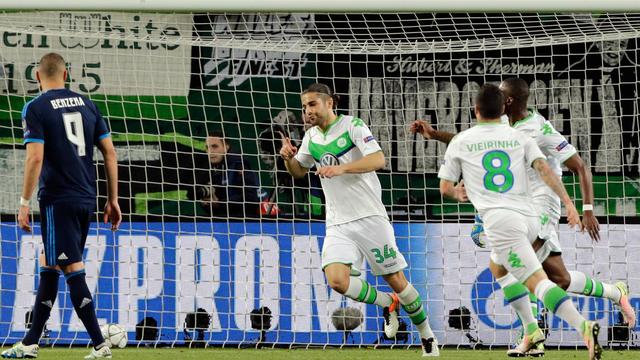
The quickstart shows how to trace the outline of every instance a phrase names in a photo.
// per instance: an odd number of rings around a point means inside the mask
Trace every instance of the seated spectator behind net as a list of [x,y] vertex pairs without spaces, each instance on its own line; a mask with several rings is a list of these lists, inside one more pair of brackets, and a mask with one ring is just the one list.
[[[296,132],[288,132],[284,126],[279,124],[273,124],[258,135],[258,142],[261,161],[269,168],[269,172],[274,188],[263,201],[270,204],[277,203],[278,209],[285,211],[279,215],[289,215],[298,218],[315,218],[324,219],[324,195],[321,188],[319,177],[311,172],[307,175],[298,179],[292,178],[287,172],[282,159],[278,154],[282,136],[289,137]],[[291,140],[297,144],[297,140]]]
[[231,145],[220,132],[211,132],[206,139],[209,164],[201,164],[196,170],[195,177],[197,182],[193,192],[189,194],[189,198],[200,202],[204,209],[214,217],[238,219],[239,220],[249,217],[257,217],[259,213],[259,197],[260,191],[258,173],[250,168],[249,163],[241,154],[234,153]]

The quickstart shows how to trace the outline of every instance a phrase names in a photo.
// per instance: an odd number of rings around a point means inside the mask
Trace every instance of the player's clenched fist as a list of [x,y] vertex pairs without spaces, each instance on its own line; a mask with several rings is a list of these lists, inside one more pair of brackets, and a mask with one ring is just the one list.
[[285,160],[289,160],[291,159],[296,155],[297,151],[297,147],[294,146],[291,141],[289,137],[284,136],[283,132],[279,132],[281,136],[281,139],[282,147],[279,152],[281,157]]
[[464,180],[461,180],[454,188],[455,193],[455,197],[458,201],[463,202],[467,202],[468,198],[464,184]]
[[410,125],[409,130],[412,133],[417,134],[421,134],[424,138],[428,139],[432,138],[435,131],[435,130],[431,125],[430,123],[424,120],[416,120]]
[[339,176],[345,173],[344,168],[340,166],[323,166],[318,169],[315,173],[317,175],[322,178],[330,178],[334,177]]
[[19,227],[22,229],[27,232],[31,232],[31,227],[29,221],[29,206],[20,206],[19,210],[18,219]]

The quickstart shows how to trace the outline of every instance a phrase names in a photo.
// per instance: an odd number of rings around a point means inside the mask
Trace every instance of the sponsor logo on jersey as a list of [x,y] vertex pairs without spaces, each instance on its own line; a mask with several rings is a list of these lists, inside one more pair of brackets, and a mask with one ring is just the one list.
[[374,135],[370,135],[364,138],[364,142],[367,143],[376,139],[372,136]]
[[335,166],[339,165],[339,161],[337,157],[334,155],[330,153],[326,153],[324,154],[323,154],[320,160],[320,165],[323,166]]
[[568,141],[564,140],[566,141],[561,142],[558,146],[555,147],[556,151],[560,151],[564,148],[569,145]]

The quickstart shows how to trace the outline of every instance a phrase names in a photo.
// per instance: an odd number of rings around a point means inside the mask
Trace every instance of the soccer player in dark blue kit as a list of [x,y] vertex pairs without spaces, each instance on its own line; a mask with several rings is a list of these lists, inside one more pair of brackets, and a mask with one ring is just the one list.
[[108,200],[104,209],[104,222],[110,221],[112,230],[116,231],[121,221],[121,214],[117,199],[117,163],[115,150],[107,127],[96,106],[87,98],[65,88],[67,73],[64,59],[57,53],[48,53],[41,58],[36,74],[42,93],[24,106],[22,113],[26,151],[24,182],[18,217],[19,226],[30,233],[29,214],[29,202],[39,177],[40,181],[39,199],[44,250],[40,255],[40,281],[33,309],[32,325],[23,340],[1,354],[5,358],[35,358],[38,354],[38,342],[58,292],[59,270],[64,273],[74,308],[92,339],[93,347],[91,353],[84,359],[111,358],[111,351],[106,345],[98,324],[93,299],[86,282],[83,259],[83,252],[90,223],[96,208],[96,183],[93,159],[94,144],[103,153],[108,187]]

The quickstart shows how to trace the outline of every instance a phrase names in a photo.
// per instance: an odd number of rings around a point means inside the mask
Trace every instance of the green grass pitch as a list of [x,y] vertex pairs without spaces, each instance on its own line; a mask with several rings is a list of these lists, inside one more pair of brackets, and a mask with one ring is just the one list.
[[[211,359],[248,360],[286,360],[290,359],[321,360],[333,359],[338,360],[383,360],[405,360],[422,358],[418,348],[406,350],[360,349],[329,349],[325,350],[315,349],[299,349],[293,350],[271,349],[222,349],[218,348],[198,349],[177,348],[167,349],[128,348],[126,349],[114,349],[113,354],[113,359],[153,360],[160,359],[196,360]],[[441,353],[440,359],[467,360],[507,360],[505,349],[487,350],[466,350],[444,349]],[[81,359],[90,352],[86,348],[41,348],[38,359],[46,360],[75,359]],[[548,350],[544,360],[554,360],[587,359],[586,350]],[[640,350],[621,351],[605,349],[603,359],[640,359]]]

